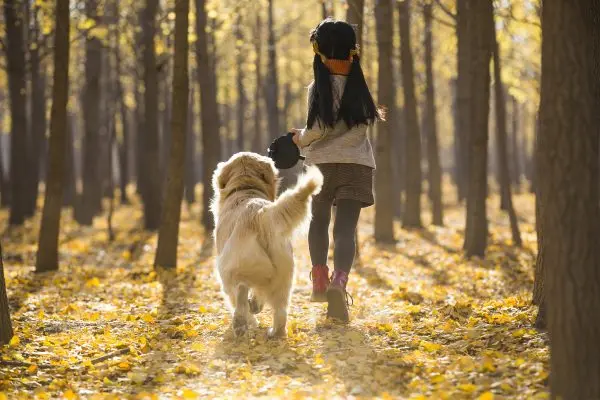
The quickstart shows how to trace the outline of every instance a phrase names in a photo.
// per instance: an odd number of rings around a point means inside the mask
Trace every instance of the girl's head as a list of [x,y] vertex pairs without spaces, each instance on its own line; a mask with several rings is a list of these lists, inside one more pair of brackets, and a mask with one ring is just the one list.
[[[307,127],[311,129],[315,122],[323,126],[333,127],[337,121],[343,120],[349,128],[363,124],[372,124],[380,115],[367,86],[361,67],[355,31],[351,25],[343,21],[338,21],[331,19],[325,19],[311,32],[310,38],[315,54],[313,63],[314,77],[314,85],[310,93]],[[334,116],[331,78],[332,74],[348,75],[345,87],[336,116]]]

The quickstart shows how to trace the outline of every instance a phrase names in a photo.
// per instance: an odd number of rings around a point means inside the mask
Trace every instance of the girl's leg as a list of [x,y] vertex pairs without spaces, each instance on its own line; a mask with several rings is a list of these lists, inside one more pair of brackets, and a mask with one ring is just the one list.
[[311,278],[313,282],[313,289],[311,301],[318,302],[324,302],[327,300],[326,295],[326,291],[329,284],[329,271],[327,265],[327,260],[329,245],[329,227],[331,216],[331,203],[327,201],[313,201],[312,212],[312,218],[309,230],[309,248],[312,264]]
[[337,207],[334,228],[334,240],[335,244],[334,253],[334,272],[327,293],[328,308],[327,313],[328,317],[337,319],[345,322],[349,321],[348,307],[346,297],[346,287],[348,279],[348,274],[352,266],[354,259],[356,245],[355,238],[355,233],[362,206],[361,201],[346,199],[341,199],[337,201]]
[[353,263],[356,249],[355,234],[360,214],[362,207],[362,203],[356,200],[341,199],[337,201],[337,207],[333,233],[334,239],[334,265],[335,269],[346,273],[349,273]]

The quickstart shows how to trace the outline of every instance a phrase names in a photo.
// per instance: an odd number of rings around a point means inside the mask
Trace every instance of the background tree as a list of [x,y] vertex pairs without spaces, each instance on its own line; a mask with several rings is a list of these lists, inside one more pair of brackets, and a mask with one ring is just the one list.
[[266,80],[265,95],[267,112],[269,136],[271,140],[281,135],[279,123],[279,110],[278,106],[279,100],[279,81],[278,79],[276,41],[273,11],[273,4],[275,0],[268,0],[268,60],[268,64]]
[[26,62],[25,58],[24,37],[25,15],[20,0],[5,0],[4,5],[4,12],[6,32],[6,56],[9,88],[11,125],[10,170],[11,198],[9,224],[14,225],[23,225],[26,215],[28,186],[27,181],[27,163],[28,159],[27,148],[27,136],[28,128],[27,119]]
[[470,42],[471,38],[469,33],[470,27],[469,9],[470,3],[474,0],[456,0],[457,11],[456,16],[457,58],[456,111],[457,122],[456,126],[458,131],[455,137],[458,141],[457,150],[457,190],[459,202],[466,199],[467,195],[469,166],[468,165],[468,147],[471,129],[470,104],[470,82],[471,78],[470,65]]
[[537,177],[542,196],[541,218],[543,226],[544,263],[547,281],[545,286],[548,309],[548,325],[551,347],[551,368],[550,385],[552,398],[600,398],[600,343],[598,339],[600,332],[600,320],[596,317],[600,312],[600,248],[598,244],[600,229],[599,188],[598,184],[600,127],[597,112],[600,106],[600,94],[599,66],[600,55],[599,36],[600,5],[592,0],[573,3],[566,1],[544,2],[542,10],[542,78],[539,145],[544,154],[540,161],[543,173]]
[[490,65],[493,25],[494,27],[493,6],[491,0],[471,2],[468,9],[471,41],[470,55],[471,59],[471,95],[470,108],[471,128],[469,144],[469,175],[465,240],[464,246],[467,256],[478,256],[483,257],[487,246],[488,227],[486,201],[487,195],[487,170],[488,128],[490,85]]
[[208,38],[206,33],[207,25],[207,15],[205,7],[205,0],[196,0],[196,33],[198,37],[196,44],[196,59],[198,71],[198,81],[201,92],[201,99],[203,163],[203,183],[202,224],[208,232],[214,228],[214,221],[209,208],[211,199],[213,195],[212,186],[212,174],[218,163],[221,152],[221,144],[219,134],[219,122],[216,87],[216,80],[213,60],[214,54],[210,55],[208,51]]
[[403,0],[398,3],[401,46],[400,45],[402,85],[404,94],[406,137],[405,153],[407,174],[406,179],[406,199],[403,217],[403,226],[407,228],[418,228],[422,226],[421,217],[421,187],[422,183],[421,166],[421,138],[418,119],[417,106],[414,83],[414,70],[410,34],[410,15],[411,11],[410,0]]
[[7,295],[6,284],[4,274],[4,267],[3,262],[2,247],[0,243],[0,345],[9,343],[13,335],[13,331],[10,316],[10,312]]
[[495,131],[496,135],[496,142],[498,165],[500,181],[500,189],[501,203],[505,204],[505,209],[508,214],[511,227],[513,242],[516,246],[521,246],[522,242],[518,224],[518,219],[513,204],[511,190],[507,148],[506,115],[506,102],[504,94],[504,88],[502,83],[502,79],[499,49],[495,27],[491,26],[494,29],[492,39],[492,50],[494,66],[494,86],[496,127]]
[[148,176],[144,179],[146,187],[143,194],[144,212],[144,225],[147,230],[157,230],[160,222],[161,192],[160,166],[159,155],[158,108],[158,68],[155,45],[156,27],[156,17],[158,5],[158,0],[147,0],[143,14],[144,66],[144,133],[142,162],[143,170],[137,172]]
[[186,131],[188,108],[189,83],[188,72],[188,28],[189,0],[179,0],[175,7],[176,18],[175,33],[175,54],[173,72],[172,97],[173,110],[171,124],[172,135],[170,160],[166,185],[166,195],[162,211],[161,225],[159,230],[158,243],[155,261],[156,266],[175,268],[177,261],[177,248],[181,210],[184,188],[185,165]]
[[[83,167],[83,181],[82,204],[79,223],[86,225],[92,225],[93,217],[101,211],[101,199],[100,156],[99,148],[101,144],[100,137],[100,108],[102,64],[102,44],[100,38],[92,34],[88,34],[86,39],[85,56],[85,85],[83,99],[83,115],[85,127]],[[99,8],[98,0],[86,0],[85,7],[86,15],[94,25],[100,24]]]
[[349,0],[347,6],[346,21],[351,24],[356,25],[356,30],[357,42],[362,50],[363,44],[363,26],[364,4],[364,0]]
[[52,109],[51,118],[48,174],[36,262],[36,272],[58,270],[58,249],[60,220],[66,176],[65,172],[67,159],[66,155],[68,134],[67,113],[67,108],[69,88],[69,40],[70,31],[69,0],[56,0],[56,15],[54,49],[54,68]]
[[424,46],[425,50],[426,82],[426,100],[424,126],[425,135],[427,147],[429,198],[432,205],[432,223],[439,226],[443,225],[442,183],[442,171],[441,171],[439,150],[437,128],[437,117],[433,71],[432,14],[432,3],[428,2],[423,6],[423,10],[425,30]]
[[[395,133],[391,128],[391,122],[387,120],[378,122],[377,127],[376,154],[376,160],[378,171],[375,183],[376,202],[374,234],[376,242],[394,242],[393,216],[394,208],[393,202],[391,149],[392,137]],[[378,63],[379,67],[378,74],[378,103],[388,109],[395,106],[395,92],[393,84],[393,67],[392,63],[393,45],[393,11],[392,0],[380,0],[375,8],[377,43],[379,52]]]

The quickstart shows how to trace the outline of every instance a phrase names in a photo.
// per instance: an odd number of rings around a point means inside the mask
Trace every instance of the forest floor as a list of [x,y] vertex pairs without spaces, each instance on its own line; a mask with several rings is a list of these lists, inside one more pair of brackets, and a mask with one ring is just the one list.
[[309,258],[306,239],[296,240],[297,271],[286,340],[266,340],[270,317],[268,309],[259,315],[260,327],[236,341],[230,331],[230,319],[213,272],[212,248],[200,226],[198,206],[184,209],[180,237],[179,266],[175,272],[153,270],[152,265],[157,236],[141,230],[141,208],[137,205],[118,207],[114,216],[116,240],[109,244],[104,217],[97,218],[92,228],[74,224],[69,213],[64,214],[61,236],[61,271],[38,275],[33,273],[39,215],[22,228],[6,230],[7,211],[0,212],[9,300],[16,335],[11,344],[0,349],[0,398],[139,398],[227,398],[250,397],[321,398],[482,398],[547,398],[548,353],[547,336],[531,329],[536,309],[530,304],[535,253],[534,204],[530,194],[515,197],[524,241],[523,249],[512,248],[507,217],[499,212],[497,198],[490,199],[490,243],[486,259],[465,260],[462,253],[464,208],[448,204],[443,228],[431,226],[415,231],[396,230],[398,241],[395,246],[377,246],[372,239],[372,208],[363,214],[360,226],[360,264],[352,272],[348,290],[354,298],[349,326],[334,325],[324,319],[326,305],[310,303]]

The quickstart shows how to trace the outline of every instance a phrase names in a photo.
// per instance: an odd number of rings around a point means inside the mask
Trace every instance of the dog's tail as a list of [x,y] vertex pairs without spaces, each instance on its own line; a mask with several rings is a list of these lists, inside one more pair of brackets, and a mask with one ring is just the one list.
[[273,203],[264,209],[262,215],[263,221],[273,228],[278,234],[289,235],[296,229],[305,222],[310,215],[310,205],[312,196],[320,192],[323,182],[323,176],[320,171],[316,166],[310,166],[304,174],[300,176],[295,187],[287,190]]

